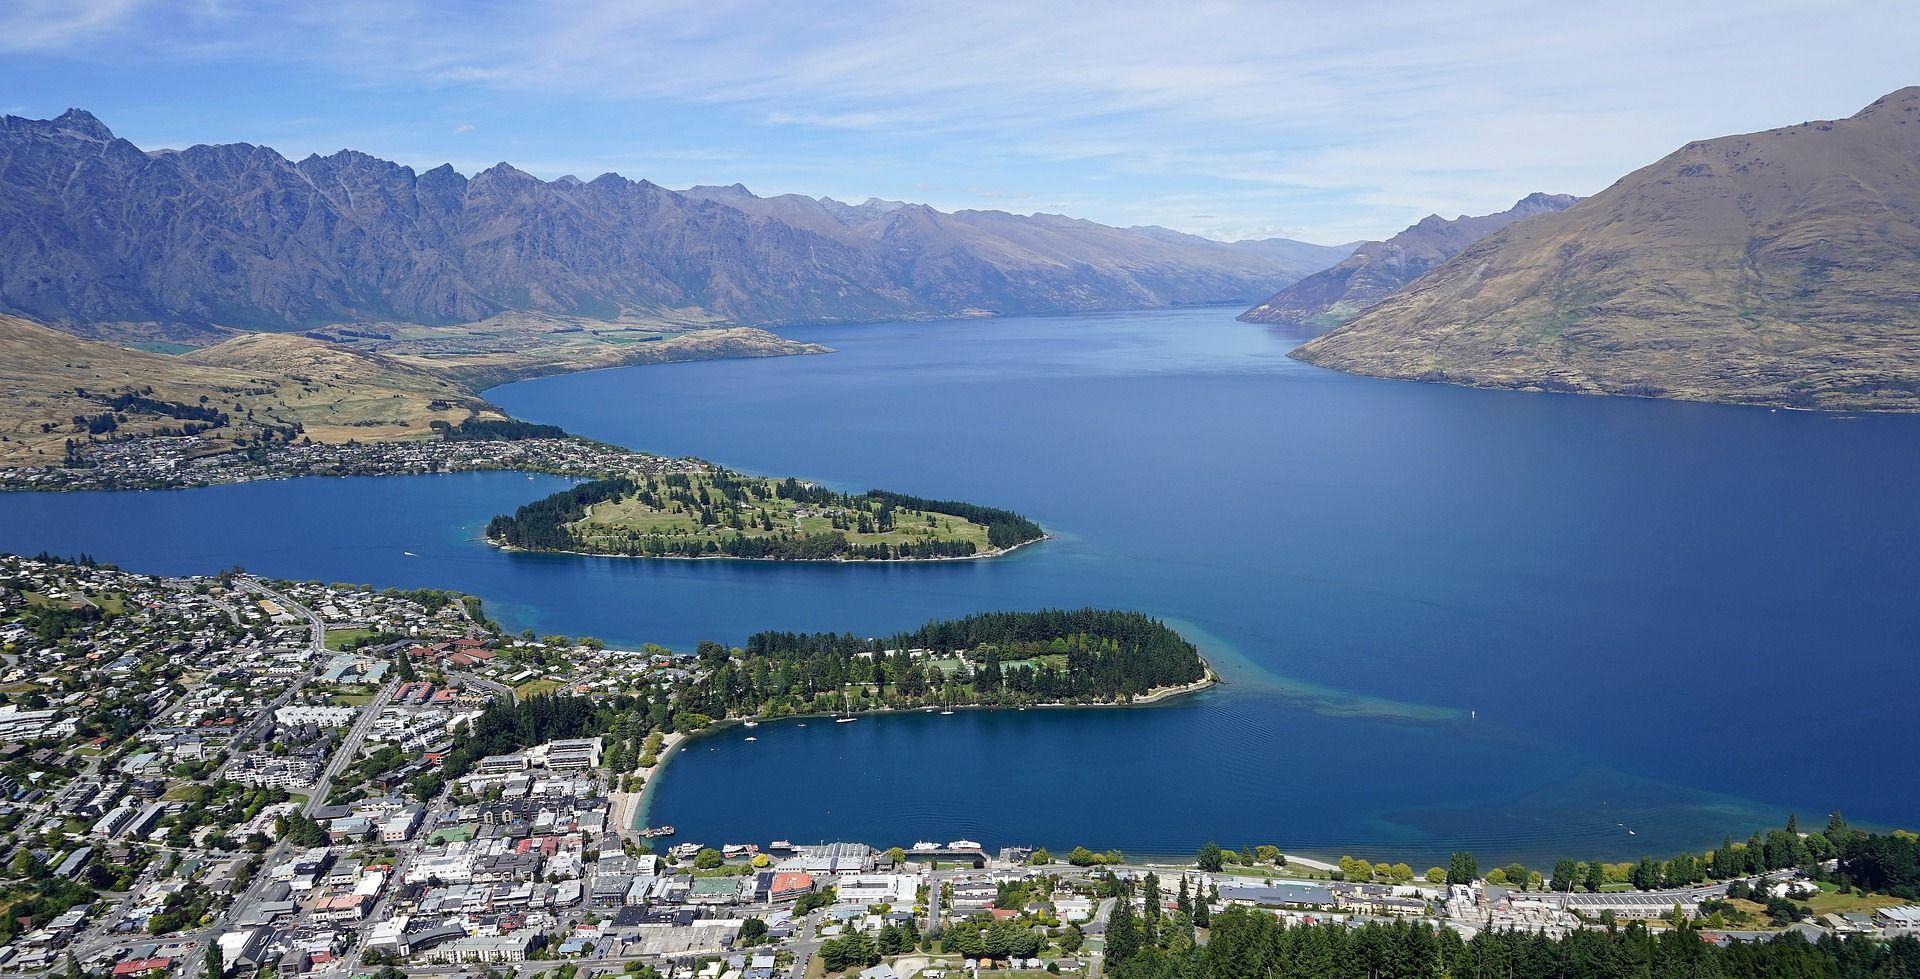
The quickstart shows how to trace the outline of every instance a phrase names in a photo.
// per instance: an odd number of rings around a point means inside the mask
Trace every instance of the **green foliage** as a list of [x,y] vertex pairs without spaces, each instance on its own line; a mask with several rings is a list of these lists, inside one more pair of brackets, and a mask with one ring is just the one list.
[[534,439],[554,439],[566,437],[567,433],[558,426],[532,423],[511,419],[486,419],[470,418],[455,426],[437,420],[431,423],[431,427],[440,433],[442,439],[446,441],[516,441]]
[[1290,926],[1265,913],[1232,907],[1213,917],[1206,945],[1195,947],[1173,938],[1156,947],[1125,938],[1116,956],[1112,923],[1109,927],[1108,974],[1115,979],[1464,979],[1722,979],[1841,979],[1920,975],[1920,941],[1905,936],[1883,944],[1866,937],[1829,938],[1812,945],[1796,934],[1721,948],[1705,941],[1690,924],[1655,933],[1636,923],[1621,928],[1578,930],[1561,939],[1498,929],[1483,931],[1468,942],[1449,929],[1408,922]]
[[1479,878],[1477,861],[1473,853],[1466,851],[1454,851],[1450,856],[1445,878],[1447,884],[1471,884]]
[[792,912],[795,917],[800,917],[819,909],[832,906],[837,899],[837,889],[833,887],[828,887],[821,890],[805,894],[796,900]]
[[1017,920],[996,921],[975,917],[956,922],[943,933],[942,946],[944,951],[974,958],[984,957],[1002,959],[1016,956],[1025,958],[1037,956],[1043,947],[1043,940],[1031,926],[1022,924]]
[[1200,870],[1208,872],[1220,872],[1224,863],[1222,849],[1212,841],[1208,841],[1199,851],[1196,857],[1196,864]]
[[[974,614],[962,619],[930,623],[915,631],[879,639],[864,639],[849,634],[764,632],[750,636],[744,648],[746,662],[714,680],[738,689],[738,696],[723,701],[730,707],[782,697],[805,704],[821,694],[837,696],[848,682],[891,684],[894,694],[910,703],[937,702],[997,703],[1047,701],[1106,701],[1199,681],[1206,673],[1197,648],[1159,621],[1136,612],[1082,609]],[[971,651],[981,665],[963,686],[904,654],[910,648]]]
[[764,920],[757,917],[750,917],[743,922],[737,936],[735,943],[736,947],[750,947],[766,943],[769,935],[769,930]]
[[828,972],[838,972],[853,968],[871,965],[879,962],[879,951],[874,941],[861,932],[852,932],[823,943],[817,953]]
[[[894,531],[896,511],[911,510],[954,517],[984,527],[991,547],[1009,548],[1044,536],[1038,524],[1008,511],[955,501],[928,500],[880,490],[853,497],[788,478],[770,485],[721,470],[704,474],[697,485],[687,474],[669,473],[663,480],[613,477],[585,482],[519,508],[510,516],[497,516],[488,523],[487,538],[509,546],[538,550],[584,551],[658,557],[730,557],[748,559],[809,560],[849,559],[874,560],[968,557],[979,552],[975,539],[923,537],[893,542],[859,543],[846,532],[873,535]],[[585,518],[594,504],[630,498],[654,510],[669,507],[698,521],[699,533],[671,534],[641,530],[613,531],[582,536],[572,525]],[[775,530],[771,512],[754,502],[767,497],[832,508],[854,516],[835,516],[832,530]]]
[[1040,526],[1031,520],[1009,511],[956,501],[932,500],[876,489],[870,491],[866,496],[897,508],[945,514],[987,526],[991,546],[1004,549],[1041,538],[1045,534]]
[[587,736],[597,732],[596,704],[584,698],[541,696],[510,704],[500,701],[492,702],[473,723],[471,731],[447,755],[443,764],[444,778],[451,780],[467,774],[479,759],[490,755],[508,753],[551,740]]
[[1082,846],[1076,846],[1069,854],[1067,860],[1073,866],[1084,867],[1114,865],[1124,862],[1124,856],[1118,851],[1108,851],[1104,853],[1097,853]]

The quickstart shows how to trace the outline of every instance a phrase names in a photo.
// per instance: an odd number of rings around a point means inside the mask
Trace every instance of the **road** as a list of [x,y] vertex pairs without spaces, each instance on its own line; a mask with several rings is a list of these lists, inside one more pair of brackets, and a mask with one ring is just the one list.
[[249,746],[258,742],[270,728],[276,711],[294,698],[316,673],[319,663],[327,654],[325,643],[326,629],[324,621],[316,614],[302,605],[252,579],[241,578],[236,580],[237,589],[271,600],[288,612],[305,618],[310,625],[309,653],[313,661],[305,671],[280,695],[265,707],[245,729],[236,733],[233,740],[237,744]]
[[[197,933],[194,939],[195,952],[181,965],[178,979],[196,979],[203,966],[207,949],[232,928],[231,921],[256,905],[269,880],[266,871],[284,860],[292,849],[291,841],[283,837],[267,853],[261,865],[261,870],[248,885],[208,927]],[[387,681],[369,703],[362,709],[313,787],[299,812],[306,817],[324,804],[331,782],[356,756],[368,732],[400,682],[397,677]],[[250,579],[241,579],[239,587],[271,599],[289,611],[306,616],[312,628],[311,650],[316,660],[325,655],[325,623],[309,610]],[[288,698],[314,672],[310,669],[280,700]]]

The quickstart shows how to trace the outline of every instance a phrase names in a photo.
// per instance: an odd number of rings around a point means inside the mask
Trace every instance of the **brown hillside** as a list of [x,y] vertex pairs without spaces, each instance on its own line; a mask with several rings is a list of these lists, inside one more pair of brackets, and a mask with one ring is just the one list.
[[1920,86],[1891,93],[1850,118],[1694,142],[1564,212],[1533,218],[1483,239],[1367,313],[1297,351],[1304,360],[1345,371],[1486,386],[1837,408],[1920,410]]
[[[429,436],[435,418],[457,423],[474,414],[502,417],[477,399],[418,369],[299,336],[249,334],[194,353],[192,360],[136,351],[80,338],[15,317],[0,315],[0,465],[57,464],[68,441],[170,433],[196,421],[141,403],[115,408],[115,396],[137,395],[147,401],[226,413],[228,423],[209,432],[224,441],[257,439],[265,428],[300,425],[306,436],[321,441],[370,440]],[[74,418],[95,419],[104,414],[114,415],[112,432],[92,433]]]

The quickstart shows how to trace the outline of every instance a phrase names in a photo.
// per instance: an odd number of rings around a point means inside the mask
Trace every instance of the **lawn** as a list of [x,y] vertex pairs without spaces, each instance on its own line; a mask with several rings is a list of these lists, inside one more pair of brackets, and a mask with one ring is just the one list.
[[1909,903],[1897,898],[1885,895],[1855,892],[1843,894],[1831,883],[1819,883],[1820,892],[1809,898],[1806,902],[1816,916],[1831,913],[1870,913],[1881,908],[1896,906]]
[[338,706],[364,706],[372,702],[377,693],[377,688],[360,684],[349,684],[330,688],[328,699],[330,704]]
[[549,678],[539,678],[520,684],[514,688],[514,693],[517,700],[525,700],[535,697],[549,695],[561,689],[565,685],[560,681]]
[[360,628],[327,629],[325,640],[326,649],[337,651],[343,651],[348,644],[375,635],[375,630]]

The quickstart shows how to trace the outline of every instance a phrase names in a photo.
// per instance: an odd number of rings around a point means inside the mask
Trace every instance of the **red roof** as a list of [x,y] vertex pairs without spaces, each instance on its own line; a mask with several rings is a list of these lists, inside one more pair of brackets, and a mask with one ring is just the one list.
[[783,872],[775,874],[771,883],[771,893],[778,894],[811,890],[814,882],[810,874],[803,872]]
[[129,960],[118,964],[112,969],[112,974],[119,976],[154,971],[163,971],[172,967],[172,959],[168,957]]

